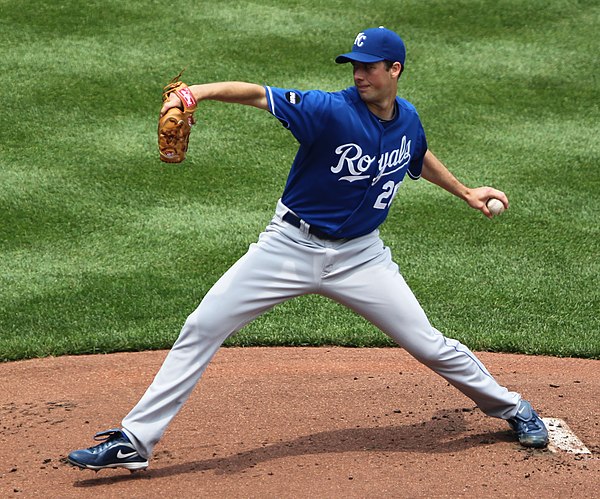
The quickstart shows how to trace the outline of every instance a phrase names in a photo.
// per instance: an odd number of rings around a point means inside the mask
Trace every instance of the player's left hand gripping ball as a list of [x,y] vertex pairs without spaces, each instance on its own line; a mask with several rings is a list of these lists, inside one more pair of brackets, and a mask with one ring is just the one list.
[[177,75],[163,90],[163,102],[167,101],[172,93],[176,94],[182,102],[182,108],[178,107],[170,108],[163,116],[159,118],[158,127],[158,144],[161,161],[169,163],[181,163],[185,159],[188,148],[189,138],[191,131],[191,127],[195,124],[194,113],[197,107],[197,103],[191,91],[186,84],[180,81],[176,81],[180,75]]

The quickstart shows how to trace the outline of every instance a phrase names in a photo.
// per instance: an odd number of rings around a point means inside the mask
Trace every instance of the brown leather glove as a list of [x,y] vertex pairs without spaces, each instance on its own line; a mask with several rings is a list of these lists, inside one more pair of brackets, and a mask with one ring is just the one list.
[[181,75],[181,73],[163,88],[163,102],[167,101],[173,92],[178,96],[182,103],[182,107],[176,107],[168,109],[164,115],[159,118],[158,127],[158,146],[160,153],[160,160],[169,163],[181,163],[185,159],[188,148],[189,137],[191,132],[191,127],[195,124],[194,113],[197,107],[197,103],[192,93],[186,84],[180,81],[176,81]]

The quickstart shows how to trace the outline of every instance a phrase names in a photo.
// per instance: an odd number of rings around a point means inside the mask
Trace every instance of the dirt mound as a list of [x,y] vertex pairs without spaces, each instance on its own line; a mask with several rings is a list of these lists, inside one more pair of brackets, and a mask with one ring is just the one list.
[[600,361],[483,353],[478,356],[502,384],[523,394],[543,417],[562,418],[585,444],[592,455],[522,449],[504,422],[484,416],[472,402],[400,349],[288,348],[221,348],[197,388],[160,443],[147,471],[131,474],[126,470],[79,471],[64,462],[68,451],[93,445],[92,435],[98,431],[115,427],[144,392],[167,352],[150,352],[41,359],[0,365],[0,496],[5,497],[160,497],[370,497],[508,497],[512,496],[591,497],[600,489],[600,429],[597,418],[600,395]]

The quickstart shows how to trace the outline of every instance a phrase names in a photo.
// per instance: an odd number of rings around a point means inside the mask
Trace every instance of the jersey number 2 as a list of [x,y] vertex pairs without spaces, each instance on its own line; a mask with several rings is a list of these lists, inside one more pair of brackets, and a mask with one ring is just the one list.
[[395,196],[401,183],[400,181],[396,186],[395,182],[390,180],[383,185],[383,191],[378,197],[374,205],[374,208],[383,210],[389,207]]

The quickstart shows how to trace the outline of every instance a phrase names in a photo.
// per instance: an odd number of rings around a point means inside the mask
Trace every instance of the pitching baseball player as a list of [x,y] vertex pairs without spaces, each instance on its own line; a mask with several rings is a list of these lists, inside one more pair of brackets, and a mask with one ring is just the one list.
[[[122,422],[121,427],[96,434],[99,445],[69,453],[68,460],[76,466],[95,470],[118,467],[134,470],[146,468],[155,446],[190,394],[222,342],[252,320],[283,301],[305,294],[320,294],[341,303],[369,320],[408,352],[473,400],[485,414],[507,420],[523,446],[546,447],[549,434],[531,405],[517,393],[499,385],[473,353],[458,341],[445,337],[431,325],[381,239],[379,230],[405,177],[433,182],[489,217],[488,199],[497,198],[508,208],[506,194],[490,187],[466,188],[428,149],[425,133],[415,108],[397,95],[398,80],[405,66],[405,45],[399,35],[385,28],[371,28],[357,34],[351,51],[337,57],[335,62],[352,64],[355,85],[340,92],[304,91],[238,82],[221,82],[188,87],[197,103],[208,99],[251,106],[271,112],[294,136],[300,144],[282,196],[270,223],[244,256],[221,277],[187,319],[178,338],[146,393]],[[170,109],[184,105],[174,92],[162,106],[161,117]]]

